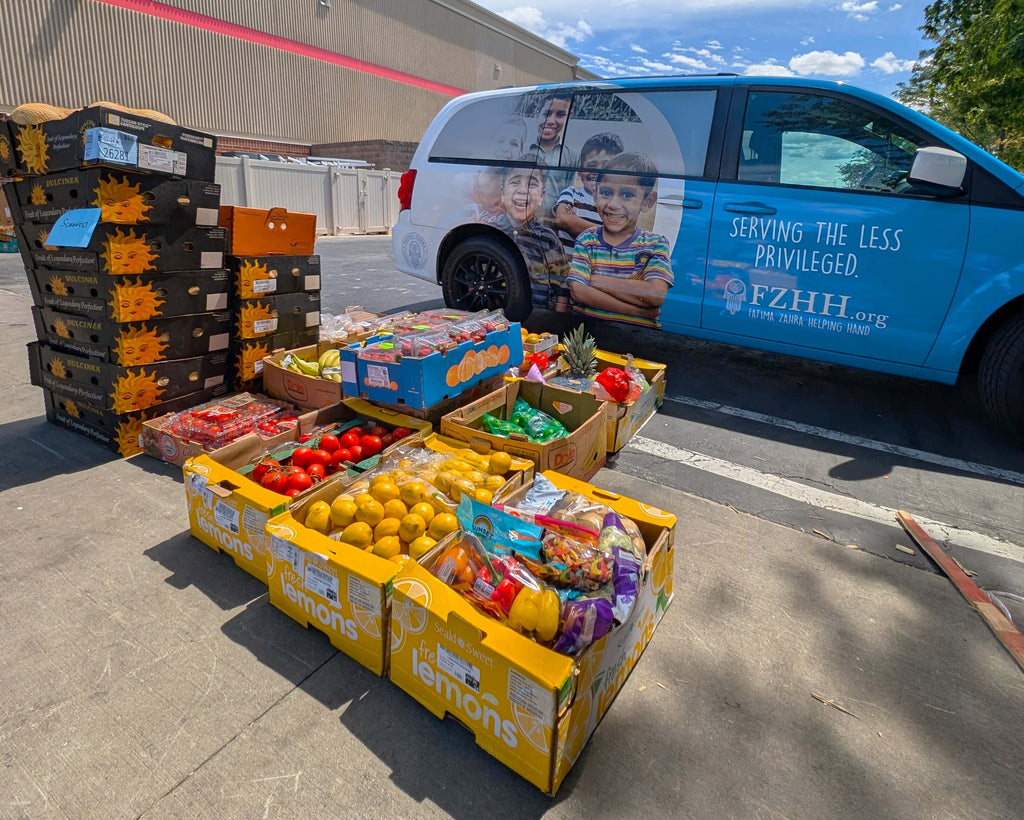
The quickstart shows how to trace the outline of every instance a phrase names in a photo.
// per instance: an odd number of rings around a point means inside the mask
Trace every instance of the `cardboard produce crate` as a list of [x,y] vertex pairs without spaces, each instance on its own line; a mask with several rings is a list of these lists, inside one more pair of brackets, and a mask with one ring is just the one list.
[[[666,365],[651,361],[634,358],[634,363],[650,384],[650,390],[641,394],[634,402],[620,403],[607,402],[605,411],[607,416],[607,449],[609,453],[618,452],[660,408],[664,400],[666,387]],[[596,351],[599,372],[610,366],[625,368],[627,357],[605,351]]]
[[120,322],[139,322],[161,317],[169,317],[227,310],[231,283],[230,273],[225,270],[141,274],[137,276],[112,277],[101,273],[78,271],[53,271],[28,269],[28,280],[35,304],[61,312]]
[[256,339],[248,339],[244,340],[233,338],[230,343],[230,351],[232,356],[234,380],[236,384],[251,382],[258,385],[257,393],[263,391],[263,372],[266,357],[273,352],[305,347],[316,343],[319,335],[318,327],[299,331],[292,331],[273,334]]
[[51,308],[35,306],[31,308],[38,338],[51,346],[77,355],[93,357],[124,366],[144,365],[162,361],[200,356],[228,350],[233,315],[227,312],[212,312],[173,317],[162,317],[138,323],[120,323],[91,316],[80,316],[55,310]]
[[151,406],[144,410],[123,413],[94,406],[86,402],[44,389],[45,414],[48,421],[84,436],[124,457],[129,457],[142,452],[142,425],[145,420],[185,409],[211,400],[227,392],[227,385],[221,385],[214,388],[191,393]]
[[316,237],[316,214],[291,212],[284,208],[261,209],[224,205],[220,209],[220,225],[229,231],[228,253],[234,256],[247,257],[269,256],[274,254],[289,255],[309,255],[313,253]]
[[320,293],[318,291],[266,296],[255,299],[237,300],[233,302],[233,308],[236,315],[235,338],[242,340],[259,338],[281,333],[318,329],[320,324]]
[[[468,728],[483,749],[548,794],[554,794],[643,653],[671,601],[676,516],[551,471],[543,473],[558,488],[577,491],[636,521],[648,550],[643,585],[628,621],[573,657],[555,653],[475,609],[467,600],[415,562],[406,563],[392,581],[393,599],[390,626],[390,680],[440,718],[451,715]],[[444,541],[434,551],[444,550]],[[432,553],[422,559],[426,565]]]
[[8,186],[15,218],[19,222],[52,223],[68,210],[92,207],[101,208],[100,221],[126,225],[170,223],[182,227],[194,226],[217,227],[221,191],[219,185],[211,182],[171,179],[167,177],[102,169],[90,169],[62,172],[18,180]]
[[321,288],[321,261],[319,255],[257,256],[231,256],[228,261],[235,280],[234,294],[241,299],[257,298],[266,295],[306,292],[318,292]]
[[[527,381],[519,380],[505,383],[492,393],[443,417],[441,425],[441,434],[467,442],[474,448],[486,446],[534,461],[539,471],[553,469],[573,477],[584,479],[591,477],[606,461],[606,414],[604,404],[591,395]],[[519,395],[531,406],[543,411],[559,421],[570,431],[568,436],[545,443],[534,443],[523,437],[509,438],[488,433],[482,426],[482,416],[486,413],[507,420]]]
[[181,396],[226,385],[227,353],[222,352],[200,357],[161,362],[135,367],[125,367],[91,358],[70,355],[38,342],[29,342],[28,348],[31,383],[64,396],[104,409],[124,413],[144,409]]
[[99,166],[136,170],[213,182],[216,164],[216,137],[112,108],[94,106],[75,111],[68,117],[35,125],[25,125],[9,122],[11,150],[7,176],[34,176],[58,171]]

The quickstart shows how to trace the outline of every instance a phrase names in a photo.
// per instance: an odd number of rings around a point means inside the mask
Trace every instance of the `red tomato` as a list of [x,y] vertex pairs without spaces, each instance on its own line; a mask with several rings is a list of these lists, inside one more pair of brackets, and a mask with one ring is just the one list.
[[336,469],[343,469],[344,463],[352,461],[352,453],[346,448],[340,448],[332,453],[331,465]]
[[322,449],[317,449],[312,452],[310,459],[310,464],[320,464],[326,467],[326,466],[330,464],[332,459],[332,453]]
[[293,453],[291,459],[292,464],[304,469],[311,463],[311,455],[313,452],[312,448],[307,446],[303,446],[296,449]]
[[331,453],[335,452],[340,446],[337,436],[331,434],[327,434],[320,437],[319,448]]
[[358,445],[359,441],[360,435],[351,430],[345,432],[340,438],[339,440],[341,447],[350,448],[354,445]]
[[382,448],[382,443],[379,437],[372,435],[365,435],[360,440],[360,444],[366,457],[371,457],[378,454]]
[[381,439],[382,448],[386,448],[391,446],[395,440],[393,434],[388,433],[380,437]]
[[293,498],[299,494],[300,494],[301,490],[295,489],[286,490],[284,494],[289,497]]
[[279,462],[273,459],[264,459],[255,465],[251,475],[252,480],[257,483],[261,483],[264,477],[271,468],[281,467],[280,466]]
[[307,471],[303,468],[298,466],[293,464],[293,465],[287,467],[281,468],[285,474],[290,476],[304,473]]
[[309,488],[313,485],[313,480],[308,474],[302,472],[291,475],[287,480],[286,489],[289,490],[294,489],[301,492]]
[[411,430],[406,427],[396,427],[392,432],[393,437],[396,441],[406,437],[411,434]]
[[287,472],[270,472],[263,479],[262,486],[274,492],[283,494],[288,488],[288,484],[291,477]]
[[388,434],[388,429],[380,425],[378,425],[372,429],[369,434],[373,436],[382,437]]
[[355,444],[348,448],[351,456],[351,461],[354,463],[361,461],[365,457],[362,446],[358,444]]
[[314,483],[318,483],[324,479],[326,475],[326,466],[319,463],[313,463],[307,469],[307,474]]
[[362,426],[356,426],[351,428],[350,428],[348,432],[351,432],[361,438],[362,436],[366,435],[366,429]]
[[306,433],[308,434],[303,434],[299,436],[298,441],[299,443],[303,443],[307,442],[312,438],[313,438],[312,434]]

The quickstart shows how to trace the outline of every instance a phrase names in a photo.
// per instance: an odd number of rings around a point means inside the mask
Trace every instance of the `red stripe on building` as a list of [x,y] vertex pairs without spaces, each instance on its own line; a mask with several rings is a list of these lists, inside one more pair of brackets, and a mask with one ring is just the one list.
[[157,17],[166,20],[291,53],[401,83],[410,85],[448,96],[464,95],[465,90],[435,82],[413,75],[274,35],[193,12],[169,6],[156,0],[96,0],[108,5]]

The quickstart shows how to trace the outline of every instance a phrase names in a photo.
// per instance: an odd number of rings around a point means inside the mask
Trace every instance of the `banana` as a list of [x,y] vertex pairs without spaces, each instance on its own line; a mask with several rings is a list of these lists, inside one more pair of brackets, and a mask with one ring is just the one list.
[[336,349],[330,349],[321,354],[318,360],[318,363],[321,373],[328,368],[340,366],[340,351]]
[[292,357],[293,362],[298,368],[299,372],[305,375],[315,377],[319,377],[320,373],[320,367],[315,363],[309,362],[297,356]]

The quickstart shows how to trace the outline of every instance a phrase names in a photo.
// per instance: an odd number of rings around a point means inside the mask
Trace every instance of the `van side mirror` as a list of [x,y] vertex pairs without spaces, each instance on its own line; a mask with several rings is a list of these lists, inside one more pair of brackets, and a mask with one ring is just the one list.
[[916,151],[908,178],[910,184],[928,186],[936,189],[939,194],[952,196],[963,192],[963,183],[967,167],[967,158],[958,152],[940,147],[923,147]]

